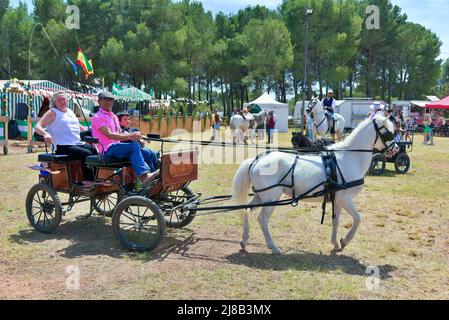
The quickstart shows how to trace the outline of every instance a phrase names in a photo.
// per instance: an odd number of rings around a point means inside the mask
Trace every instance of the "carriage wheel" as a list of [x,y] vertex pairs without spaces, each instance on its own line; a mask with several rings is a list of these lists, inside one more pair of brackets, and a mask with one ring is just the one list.
[[407,174],[410,168],[410,157],[405,153],[401,153],[397,155],[395,161],[395,169],[398,174]]
[[386,169],[386,158],[384,155],[380,154],[374,154],[369,172],[369,173],[374,176],[379,176],[384,174]]
[[185,227],[193,221],[195,217],[196,210],[188,210],[182,207],[175,211],[168,211],[172,208],[180,205],[195,196],[195,195],[188,186],[181,189],[167,194],[158,202],[164,214],[165,219],[167,227],[172,228],[180,229]]
[[116,192],[109,194],[94,200],[94,209],[101,215],[108,217],[112,217],[114,211],[116,207],[122,199],[123,197],[122,193],[120,191],[116,191]]
[[113,215],[112,224],[114,233],[124,247],[133,251],[150,251],[156,248],[165,236],[165,223],[164,218],[160,209],[154,202],[144,197],[134,196],[122,200],[118,205]]
[[46,234],[50,234],[56,230],[60,223],[62,218],[62,206],[58,194],[51,188],[44,184],[38,184],[33,186],[29,192],[26,199],[26,210],[28,219],[33,228],[39,232]]

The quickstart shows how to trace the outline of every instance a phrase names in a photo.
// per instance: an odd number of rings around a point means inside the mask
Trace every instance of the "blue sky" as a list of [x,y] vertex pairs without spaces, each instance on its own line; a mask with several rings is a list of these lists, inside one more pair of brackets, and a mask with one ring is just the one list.
[[[410,21],[422,24],[427,28],[430,29],[438,35],[443,43],[441,58],[445,59],[449,58],[449,34],[447,25],[449,20],[449,0],[391,0],[393,4],[397,5],[402,8],[404,12],[408,15]],[[201,0],[206,10],[209,10],[215,13],[222,11],[226,13],[234,12],[249,5],[264,5],[270,8],[276,8],[283,0]],[[16,5],[20,0],[10,0],[11,4]],[[26,0],[30,7],[32,4],[32,0]]]

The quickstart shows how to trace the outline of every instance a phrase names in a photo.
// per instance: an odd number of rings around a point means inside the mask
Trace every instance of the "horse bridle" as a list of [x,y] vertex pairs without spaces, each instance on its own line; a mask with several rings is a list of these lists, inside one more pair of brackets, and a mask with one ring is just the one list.
[[[312,99],[309,103],[307,107],[307,109],[309,109],[310,111],[311,113],[317,104],[317,101],[319,100],[316,99]],[[313,100],[314,103],[312,107],[310,107],[310,106]]]
[[[309,103],[307,109],[309,109],[309,113],[310,112],[312,113],[314,108],[316,107],[318,100],[316,99],[312,99]],[[318,129],[319,129],[319,128],[326,120],[326,115],[323,119],[318,125],[314,123],[315,128]],[[310,107],[310,106],[313,100],[314,103],[312,107]]]
[[[380,139],[384,145],[385,149],[379,151],[381,152],[388,151],[393,149],[394,147],[394,143],[392,143],[389,147],[387,144],[388,141],[394,141],[394,133],[390,132],[386,126],[379,127],[375,119],[374,118],[373,123],[374,127],[376,131],[376,139],[374,143],[374,145],[376,144],[379,139],[380,137]],[[385,129],[386,132],[384,133],[381,132],[382,129]]]

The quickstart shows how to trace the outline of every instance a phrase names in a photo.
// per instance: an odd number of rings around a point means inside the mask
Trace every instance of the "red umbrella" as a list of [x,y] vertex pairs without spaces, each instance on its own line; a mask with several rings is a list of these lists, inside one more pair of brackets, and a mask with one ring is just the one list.
[[432,109],[448,109],[449,111],[449,97],[447,97],[439,101],[427,104],[425,107],[425,108]]

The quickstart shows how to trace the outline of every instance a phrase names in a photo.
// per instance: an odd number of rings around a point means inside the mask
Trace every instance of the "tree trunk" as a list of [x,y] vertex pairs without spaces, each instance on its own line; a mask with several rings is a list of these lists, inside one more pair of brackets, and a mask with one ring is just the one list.
[[190,99],[195,100],[196,98],[196,79],[193,75],[192,80],[192,98]]
[[6,34],[7,41],[6,39],[7,45],[6,43],[7,52],[8,70],[8,77],[10,77],[11,79],[12,75],[11,56],[10,52],[11,48],[10,49],[10,44],[9,29]]
[[293,84],[294,90],[295,102],[295,106],[298,101],[298,82],[296,77],[294,73],[293,76]]
[[386,85],[386,71],[385,67],[382,67],[382,77],[381,94],[382,100],[385,100],[386,94],[385,96],[386,87],[385,89]]
[[222,102],[224,113],[228,115],[229,117],[229,114],[227,112],[225,96],[224,89],[223,77],[221,77],[220,82],[221,88]]
[[[366,91],[367,97],[371,97],[371,79],[370,81],[371,74],[371,48],[369,48],[368,51],[368,62],[366,80]],[[374,98],[373,96],[372,98]]]
[[285,103],[287,103],[287,92],[286,85],[287,87],[286,80],[286,73],[284,70],[283,74],[282,85],[282,101]]
[[244,103],[244,101],[245,89],[243,84],[240,84],[240,93],[241,103],[241,107],[243,107]]
[[349,75],[349,90],[350,88],[349,97],[352,98],[353,98],[353,86],[354,76],[354,72],[351,72]]
[[201,101],[201,76],[199,76],[198,79],[198,101]]
[[188,91],[189,91],[188,93],[189,99],[192,99],[191,86],[192,88],[192,79],[190,75],[188,78]]
[[392,84],[392,68],[390,64],[388,71],[388,86],[387,90],[388,98],[388,103],[391,104],[392,100],[392,94],[391,90]]

